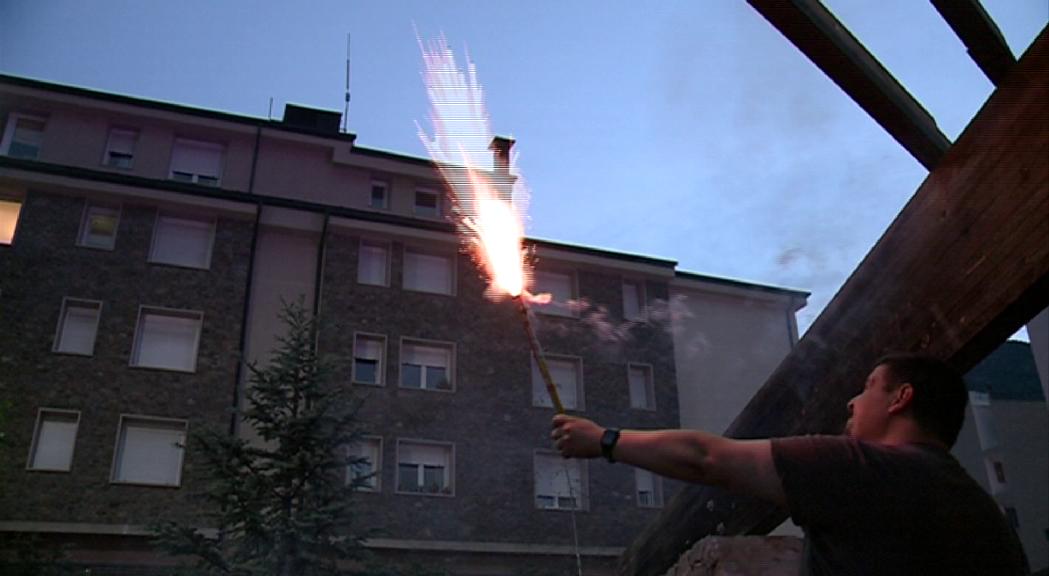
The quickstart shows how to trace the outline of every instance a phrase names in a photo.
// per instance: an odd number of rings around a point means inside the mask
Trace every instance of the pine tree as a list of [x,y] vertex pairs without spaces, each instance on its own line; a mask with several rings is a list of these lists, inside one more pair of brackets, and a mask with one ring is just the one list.
[[304,576],[337,574],[337,561],[364,558],[363,534],[358,530],[352,494],[368,480],[359,476],[346,483],[347,466],[360,465],[364,459],[347,455],[346,447],[361,439],[357,414],[360,404],[348,386],[333,382],[331,364],[316,354],[316,321],[300,301],[283,305],[280,317],[287,329],[266,367],[248,363],[251,384],[246,390],[246,410],[241,414],[242,426],[253,428],[262,442],[252,442],[213,429],[190,437],[189,448],[199,452],[208,481],[207,491],[199,495],[205,503],[198,527],[172,521],[155,527],[156,544],[169,554],[195,557],[198,571],[239,576]]

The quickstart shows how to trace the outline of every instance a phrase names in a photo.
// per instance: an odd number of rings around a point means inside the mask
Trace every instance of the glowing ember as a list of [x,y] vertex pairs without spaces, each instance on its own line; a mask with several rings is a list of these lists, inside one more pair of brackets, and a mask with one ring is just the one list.
[[434,135],[430,139],[420,126],[419,135],[453,193],[453,206],[460,235],[469,244],[475,257],[488,273],[490,285],[488,295],[532,298],[526,290],[524,253],[522,248],[523,230],[523,215],[527,213],[527,189],[515,166],[515,158],[510,158],[507,174],[496,173],[489,147],[492,135],[484,102],[483,90],[477,80],[475,67],[470,63],[465,73],[458,69],[453,54],[443,37],[425,45],[419,41],[424,63],[423,77],[432,107],[431,113]]

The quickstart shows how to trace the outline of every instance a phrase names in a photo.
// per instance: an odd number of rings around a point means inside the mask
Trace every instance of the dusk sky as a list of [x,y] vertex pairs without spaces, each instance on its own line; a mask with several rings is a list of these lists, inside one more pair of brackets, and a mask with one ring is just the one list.
[[[802,331],[808,327],[925,178],[927,171],[743,0],[519,2],[466,1],[320,2],[0,0],[0,73],[265,118],[273,97],[273,116],[279,119],[287,102],[342,111],[347,33],[352,36],[352,101],[348,123],[359,145],[425,157],[414,122],[427,123],[428,107],[414,27],[425,40],[443,33],[462,63],[467,50],[486,92],[494,132],[516,138],[520,169],[532,189],[529,236],[675,260],[683,270],[812,291],[809,306],[798,315]],[[931,113],[950,140],[957,137],[993,89],[929,2],[918,0],[826,0],[826,4]],[[1018,58],[1049,19],[1046,0],[982,0]]]

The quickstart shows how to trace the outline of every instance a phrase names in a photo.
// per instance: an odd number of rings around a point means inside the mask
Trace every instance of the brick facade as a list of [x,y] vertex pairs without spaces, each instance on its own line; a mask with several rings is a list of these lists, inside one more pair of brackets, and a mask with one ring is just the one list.
[[[5,520],[145,524],[151,519],[185,515],[188,511],[186,495],[201,488],[192,451],[185,458],[181,488],[158,488],[109,483],[120,414],[132,414],[186,419],[190,429],[229,422],[253,221],[219,217],[209,271],[151,264],[147,261],[158,206],[124,202],[114,251],[78,247],[76,241],[86,197],[30,190],[24,201],[15,244],[0,248],[0,273],[4,326],[0,334],[0,348],[3,352],[3,397],[12,402],[4,426],[9,441],[0,449],[0,468],[5,469],[0,505]],[[132,367],[129,362],[139,309],[143,305],[196,310],[204,313],[196,371],[192,374]],[[81,414],[71,472],[26,471],[28,452],[39,407],[79,410]],[[93,357],[51,352],[64,296],[102,301],[102,306]]]

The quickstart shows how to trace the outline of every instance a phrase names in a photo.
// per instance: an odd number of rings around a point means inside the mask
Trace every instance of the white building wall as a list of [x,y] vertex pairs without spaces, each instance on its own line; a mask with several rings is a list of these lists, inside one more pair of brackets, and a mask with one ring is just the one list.
[[780,294],[735,288],[731,289],[718,285],[678,279],[671,284],[671,295],[683,312],[674,316],[674,332],[676,373],[679,395],[681,427],[722,434],[797,342],[795,312],[806,302],[800,295]]

